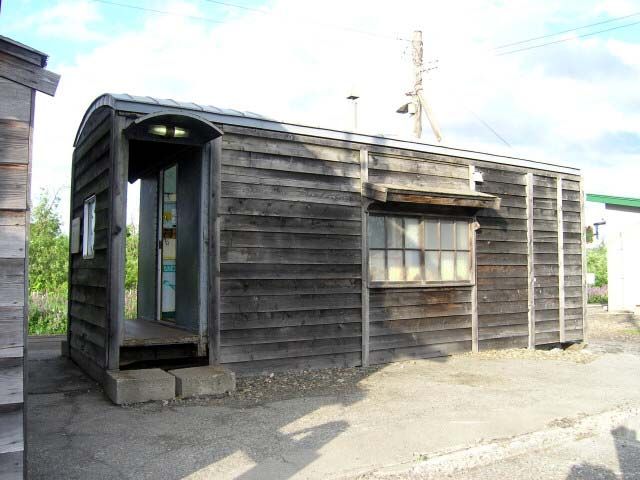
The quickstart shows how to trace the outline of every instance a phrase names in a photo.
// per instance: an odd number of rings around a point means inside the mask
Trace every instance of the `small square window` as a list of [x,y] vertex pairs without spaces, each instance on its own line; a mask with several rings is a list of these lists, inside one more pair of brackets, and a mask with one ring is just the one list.
[[95,194],[85,200],[84,205],[83,228],[83,258],[89,259],[94,257],[95,233],[95,219],[96,199]]

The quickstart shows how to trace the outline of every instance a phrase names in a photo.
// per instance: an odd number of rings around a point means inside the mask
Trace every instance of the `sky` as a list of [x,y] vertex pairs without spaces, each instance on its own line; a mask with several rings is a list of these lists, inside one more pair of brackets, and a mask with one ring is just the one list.
[[[93,99],[105,92],[155,96],[256,112],[275,119],[340,129],[352,129],[352,109],[346,97],[354,91],[359,97],[359,131],[410,138],[412,119],[396,112],[413,84],[409,39],[414,30],[423,30],[425,61],[438,66],[425,75],[425,91],[443,135],[442,145],[480,150],[579,167],[584,173],[587,192],[640,197],[637,181],[640,172],[640,1],[620,0],[507,1],[491,0],[438,2],[432,1],[256,0],[4,0],[0,12],[0,33],[49,54],[48,68],[62,76],[55,98],[38,93],[36,105],[31,198],[36,202],[42,188],[61,194],[63,219],[67,220],[72,142],[82,115]],[[497,47],[600,22],[607,23],[505,48]],[[599,219],[601,207],[589,208],[587,222]],[[426,121],[422,141],[436,143]],[[579,38],[588,33],[636,23],[630,26]],[[564,41],[538,48],[524,48],[559,40]]]

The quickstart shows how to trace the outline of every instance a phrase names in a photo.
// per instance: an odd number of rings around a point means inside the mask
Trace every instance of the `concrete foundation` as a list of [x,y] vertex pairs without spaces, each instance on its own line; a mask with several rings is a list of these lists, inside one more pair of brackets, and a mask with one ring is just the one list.
[[235,390],[235,374],[229,370],[221,366],[203,366],[197,367],[178,369],[169,371],[175,378],[176,395],[185,398],[202,395],[221,395]]
[[175,398],[175,377],[160,369],[155,368],[153,369],[127,370],[125,371],[111,371],[107,372],[104,388],[107,395],[115,404],[124,404],[137,403],[158,400],[169,400]]

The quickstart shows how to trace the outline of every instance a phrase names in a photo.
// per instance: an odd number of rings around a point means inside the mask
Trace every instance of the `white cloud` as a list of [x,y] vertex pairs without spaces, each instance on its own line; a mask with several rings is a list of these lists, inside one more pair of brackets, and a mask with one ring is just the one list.
[[65,39],[77,41],[98,40],[104,40],[107,36],[91,28],[92,24],[100,19],[96,3],[80,0],[65,0],[22,20],[17,27],[35,29],[39,35],[57,39]]
[[[279,119],[347,129],[351,126],[351,107],[345,98],[353,84],[359,85],[360,127],[365,132],[409,136],[411,129],[410,119],[395,113],[411,83],[407,43],[327,28],[319,25],[339,23],[357,29],[389,33],[400,31],[408,38],[414,25],[424,31],[425,58],[440,58],[440,67],[425,81],[429,96],[447,143],[504,152],[503,144],[469,112],[474,111],[514,145],[507,153],[529,155],[538,160],[587,166],[587,186],[601,192],[615,194],[623,188],[628,196],[637,175],[631,154],[616,154],[627,174],[616,174],[602,162],[608,151],[596,143],[608,132],[624,131],[640,123],[638,109],[626,108],[627,99],[635,98],[638,106],[637,75],[640,71],[638,45],[596,37],[497,58],[491,50],[495,45],[543,33],[544,21],[570,15],[558,2],[469,2],[462,11],[458,4],[443,3],[435,10],[429,2],[409,1],[393,8],[386,2],[347,2],[332,0],[312,4],[290,0],[276,0],[268,8],[274,15],[235,10],[226,24],[219,25],[176,16],[147,15],[137,28],[101,40],[96,48],[65,65],[57,64],[55,52],[51,52],[50,68],[63,76],[55,99],[38,98],[33,186],[69,184],[72,139],[85,109],[96,96],[106,91],[165,97],[258,112]],[[598,54],[629,69],[632,74],[595,79],[573,74],[571,69],[558,76],[556,66],[571,62],[580,53],[580,66]],[[173,1],[157,7],[184,15],[215,18],[217,11],[207,4]],[[101,10],[77,16],[76,32],[87,30]],[[425,140],[432,138],[425,121]],[[576,10],[586,15],[578,2]]]

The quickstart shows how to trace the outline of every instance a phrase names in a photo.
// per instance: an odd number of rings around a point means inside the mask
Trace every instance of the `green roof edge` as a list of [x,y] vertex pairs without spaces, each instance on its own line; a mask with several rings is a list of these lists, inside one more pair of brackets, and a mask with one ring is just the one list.
[[615,196],[606,195],[598,194],[591,194],[587,193],[586,197],[587,201],[614,205],[625,206],[640,208],[640,198],[621,197]]

